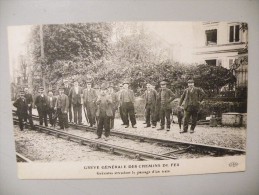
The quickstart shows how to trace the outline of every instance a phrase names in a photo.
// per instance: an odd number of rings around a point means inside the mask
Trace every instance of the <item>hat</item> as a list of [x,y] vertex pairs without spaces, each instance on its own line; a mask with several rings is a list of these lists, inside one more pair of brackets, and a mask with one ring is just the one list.
[[20,94],[24,94],[24,90],[21,89],[19,92]]
[[39,90],[43,90],[45,89],[41,86],[40,85]]
[[123,83],[124,84],[129,84],[130,83],[128,79],[125,79]]
[[122,82],[120,85],[119,83],[119,87],[123,87],[123,86]]
[[166,81],[162,81],[161,80],[160,85],[166,85],[168,83]]
[[188,83],[194,83],[194,81],[195,80],[192,79],[188,80]]
[[95,89],[99,89],[101,87],[99,85],[95,85],[94,88]]
[[86,82],[88,85],[88,83],[92,84],[92,81],[91,80],[87,80]]
[[62,84],[59,88],[59,90],[64,90],[64,85]]
[[103,90],[108,88],[107,84],[105,83],[104,82],[101,86],[102,91]]

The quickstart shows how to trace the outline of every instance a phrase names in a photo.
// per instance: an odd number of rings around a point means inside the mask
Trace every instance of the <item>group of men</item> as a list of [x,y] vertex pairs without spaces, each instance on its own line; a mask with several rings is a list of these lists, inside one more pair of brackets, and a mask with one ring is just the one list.
[[[62,85],[59,89],[59,95],[55,97],[52,91],[48,91],[48,95],[44,95],[44,90],[41,86],[39,89],[39,94],[36,96],[34,104],[37,109],[39,117],[40,125],[48,126],[47,116],[49,118],[49,122],[54,128],[58,117],[60,129],[64,129],[68,128],[68,118],[71,123],[73,114],[73,123],[80,125],[82,124],[82,112],[84,115],[91,128],[97,126],[97,139],[101,138],[104,129],[105,140],[109,138],[110,130],[114,128],[115,111],[118,110],[120,114],[122,123],[128,129],[131,121],[132,128],[136,128],[136,120],[134,103],[135,99],[134,92],[129,87],[129,79],[120,84],[120,88],[118,92],[114,92],[114,86],[103,83],[99,90],[93,89],[92,86],[92,81],[87,81],[87,85],[85,89],[80,86],[77,81],[74,80],[73,87],[69,88],[69,84],[66,80],[63,87]],[[175,99],[174,93],[166,87],[167,83],[166,81],[161,81],[159,91],[155,90],[149,82],[146,86],[147,88],[142,96],[145,100],[145,118],[146,128],[150,127],[155,128],[160,120],[160,127],[156,130],[165,130],[170,131],[171,121],[170,117],[172,112],[171,102]],[[191,116],[192,122],[190,133],[193,133],[196,125],[197,115],[199,108],[199,103],[203,100],[204,96],[203,90],[194,86],[194,80],[188,80],[188,87],[184,92],[181,97],[178,108],[182,108],[181,104],[184,104],[184,119],[183,130],[179,133],[186,133],[188,130],[188,124]],[[14,102],[14,106],[17,107],[17,113],[19,120],[20,129],[23,130],[24,122],[29,121],[31,128],[33,128],[32,113],[32,108],[33,100],[32,95],[28,92],[28,88],[26,88],[20,93],[20,97]]]

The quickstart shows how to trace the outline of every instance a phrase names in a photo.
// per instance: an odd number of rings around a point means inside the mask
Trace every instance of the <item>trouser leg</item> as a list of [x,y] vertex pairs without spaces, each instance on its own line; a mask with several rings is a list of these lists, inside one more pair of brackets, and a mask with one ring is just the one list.
[[61,129],[64,129],[63,118],[62,114],[61,109],[58,109],[57,112],[58,113],[59,125]]
[[22,131],[24,126],[23,121],[23,116],[18,116],[19,124],[20,131],[21,129]]
[[76,123],[77,125],[78,121],[77,118],[78,120],[78,108],[77,104],[73,104],[73,110],[74,114],[73,112],[74,116],[74,123]]
[[151,108],[149,104],[148,106],[147,104],[146,109],[145,115],[146,121],[147,126],[150,126],[151,110]]
[[71,105],[70,103],[68,111],[69,117],[69,122],[72,122],[72,110]]
[[195,129],[197,122],[198,114],[198,110],[194,109],[196,110],[193,110],[191,115],[192,117],[192,119],[191,130],[195,131],[193,130]]
[[68,125],[68,114],[67,113],[63,113],[62,115],[63,117],[63,124],[65,128],[66,128],[70,127]]
[[127,103],[129,104],[128,107],[128,112],[129,116],[132,126],[136,125],[135,111],[134,106],[132,102]]
[[113,129],[114,127],[115,111],[114,109],[113,112],[113,116],[109,118],[111,119],[109,120],[110,122],[110,129]]
[[107,137],[110,136],[110,120],[111,118],[107,116],[105,116],[104,121],[105,136]]
[[43,110],[43,114],[44,122],[45,126],[48,126],[47,114],[47,110]]
[[78,122],[79,124],[82,123],[82,106],[80,103],[78,106]]
[[171,111],[170,109],[166,109],[165,112],[166,121],[167,127],[168,128],[170,129],[171,121],[170,119]]
[[97,127],[97,136],[100,137],[102,136],[102,134],[104,126],[104,116],[99,116],[98,119],[99,117],[99,121]]
[[43,115],[41,109],[37,109],[39,118],[39,124],[42,125],[43,125]]
[[188,126],[189,120],[191,115],[189,111],[185,110],[184,111],[184,120],[183,127],[183,131],[188,131]]
[[160,110],[160,115],[161,125],[160,123],[162,129],[163,127],[164,129],[165,123],[165,110],[166,109],[162,108]]
[[125,118],[123,110],[123,106],[122,105],[119,107],[120,115],[121,119],[124,125],[126,123],[125,120]]
[[122,106],[122,110],[124,119],[124,123],[125,125],[129,125],[128,112],[129,112],[128,109],[129,111],[128,106],[126,103],[123,103]]

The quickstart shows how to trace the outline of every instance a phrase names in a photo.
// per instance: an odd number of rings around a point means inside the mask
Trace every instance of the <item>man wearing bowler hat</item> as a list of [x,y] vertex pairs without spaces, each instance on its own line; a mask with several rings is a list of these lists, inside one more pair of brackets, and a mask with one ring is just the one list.
[[129,119],[128,119],[129,117],[133,128],[138,128],[134,126],[137,124],[136,123],[135,113],[134,104],[135,97],[134,96],[134,92],[128,88],[129,84],[129,80],[125,80],[123,83],[123,89],[120,95],[120,99],[122,103],[122,106],[123,114],[125,118],[125,123],[126,127],[124,128],[128,128],[129,126]]
[[46,127],[48,126],[47,115],[48,108],[47,103],[48,105],[47,101],[48,103],[47,97],[44,93],[44,89],[45,88],[41,87],[39,89],[39,94],[35,99],[35,105],[37,109],[39,117],[40,125],[43,125],[43,121],[44,119],[44,123]]
[[174,98],[175,95],[174,94],[171,90],[166,87],[167,82],[164,80],[160,82],[160,84],[161,88],[159,89],[157,99],[157,105],[159,112],[161,123],[160,122],[161,127],[158,129],[156,130],[164,130],[165,126],[165,117],[166,119],[166,130],[169,131],[170,131],[171,119],[170,121],[171,109],[172,111],[170,103]]
[[68,129],[68,114],[67,116],[69,105],[69,100],[68,96],[64,94],[64,86],[61,86],[59,89],[59,94],[57,98],[56,105],[54,109],[57,109],[57,113],[59,121],[60,129],[65,130],[67,127]]
[[194,128],[195,130],[197,120],[200,102],[204,99],[205,95],[204,91],[200,88],[195,87],[194,84],[194,79],[193,81],[192,79],[188,81],[188,88],[184,90],[184,91],[180,99],[179,106],[181,106],[184,101],[184,118],[183,131],[179,132],[182,133],[186,133],[188,130],[188,125],[190,117],[192,117],[192,122],[190,130],[190,133],[194,133]]
[[71,96],[71,102],[73,107],[74,121],[75,124],[82,124],[82,112],[83,96],[83,88],[78,85],[78,81],[76,80],[74,81],[74,85],[71,89],[69,95],[70,98]]
[[85,108],[86,108],[88,120],[89,120],[90,126],[91,127],[96,125],[96,104],[97,96],[96,92],[92,87],[92,82],[93,81],[89,80],[87,82],[87,87],[83,92],[83,99]]

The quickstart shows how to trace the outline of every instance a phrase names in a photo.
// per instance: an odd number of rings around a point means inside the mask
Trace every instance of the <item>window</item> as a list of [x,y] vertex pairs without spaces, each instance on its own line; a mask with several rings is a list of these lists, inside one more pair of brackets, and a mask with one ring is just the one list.
[[217,29],[212,29],[214,30],[207,30],[205,31],[206,37],[206,45],[213,45],[217,44]]
[[205,60],[208,65],[216,66],[217,62],[217,60],[216,59],[212,59],[210,60]]
[[230,26],[229,29],[229,42],[239,42],[240,40],[239,36],[240,32],[240,26],[238,25],[232,25],[234,26]]

